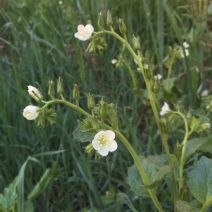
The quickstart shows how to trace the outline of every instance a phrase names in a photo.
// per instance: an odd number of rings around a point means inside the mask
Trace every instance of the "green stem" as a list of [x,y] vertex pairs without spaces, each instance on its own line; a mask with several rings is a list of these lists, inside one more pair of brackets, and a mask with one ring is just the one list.
[[132,80],[133,87],[133,91],[137,91],[138,89],[138,84],[137,79],[134,73],[129,64],[125,61],[124,62],[124,63],[126,66],[128,70],[130,76]]
[[125,45],[128,50],[138,65],[142,74],[147,88],[151,106],[153,111],[153,114],[155,118],[155,120],[160,132],[160,134],[165,152],[169,158],[170,153],[168,143],[168,138],[161,125],[160,120],[157,109],[154,95],[152,91],[151,85],[147,78],[146,77],[144,72],[144,68],[139,56],[137,55],[127,40],[121,37],[120,35],[113,31],[103,30],[104,31],[96,32],[93,37],[95,37],[102,34],[109,34],[115,37],[116,38]]
[[[138,169],[139,173],[143,180],[144,185],[148,185],[150,182],[148,177],[140,160],[137,154],[131,145],[127,140],[120,132],[115,130],[115,132],[117,136],[126,148],[127,148],[131,155],[134,160],[135,163]],[[147,189],[152,200],[155,206],[160,212],[164,211],[157,197],[154,189]]]
[[212,198],[209,199],[205,202],[200,210],[200,212],[206,212],[209,207],[212,206]]
[[183,176],[184,169],[185,155],[187,143],[189,134],[189,130],[187,121],[185,117],[181,112],[177,111],[178,112],[170,111],[173,113],[180,116],[183,119],[185,127],[185,133],[182,143],[182,151],[180,160],[179,173],[179,190],[181,191],[184,185],[184,181]]
[[[115,130],[114,131],[117,136],[123,144],[127,149],[131,155],[138,169],[140,175],[143,180],[144,185],[147,185],[151,183],[145,170],[144,169],[143,165],[139,158],[139,157],[131,145],[128,141],[119,131]],[[81,114],[85,116],[86,117],[93,117],[92,115],[87,112],[77,105],[74,104],[64,99],[54,99],[44,103],[46,104],[40,109],[45,108],[53,104],[62,104],[67,106]],[[157,197],[154,189],[151,189],[147,188],[147,189],[152,200],[155,206],[158,210],[160,212],[164,212],[164,211]],[[112,129],[109,125],[105,124],[104,123],[105,128],[110,129]]]
[[[151,84],[145,74],[144,68],[141,60],[140,56],[137,55],[127,40],[127,39],[122,38],[120,35],[113,31],[103,30],[104,31],[96,32],[94,35],[94,37],[102,34],[108,34],[113,36],[119,40],[119,41],[125,45],[129,52],[136,62],[144,79],[148,92],[150,102],[155,120],[160,133],[161,138],[163,147],[168,159],[169,166],[172,167],[171,160],[169,160],[170,154],[168,143],[168,137],[161,124],[157,108],[154,94],[152,90]],[[173,195],[174,193],[175,194],[176,188],[174,172],[172,172],[172,179],[174,184],[174,188]],[[174,195],[173,200],[175,203],[175,195]]]

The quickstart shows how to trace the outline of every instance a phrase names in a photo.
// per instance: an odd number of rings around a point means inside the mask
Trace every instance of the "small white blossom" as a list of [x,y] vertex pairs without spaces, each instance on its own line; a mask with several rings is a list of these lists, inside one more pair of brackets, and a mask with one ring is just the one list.
[[189,44],[187,42],[183,42],[183,46],[186,50],[187,49],[189,48]]
[[31,97],[37,101],[41,101],[39,100],[42,99],[42,95],[38,89],[30,85],[26,87],[28,87],[28,92]]
[[168,104],[165,102],[164,103],[164,104],[161,109],[160,114],[162,116],[163,116],[169,112],[170,112],[170,108]]
[[208,96],[209,92],[208,90],[203,90],[201,93],[202,98],[203,97]]
[[109,130],[103,131],[105,130],[102,130],[97,133],[92,141],[92,145],[95,150],[102,156],[107,156],[109,152],[114,152],[117,148],[118,147],[117,142],[113,139],[115,139],[115,133],[113,131]]
[[111,62],[112,64],[116,64],[117,63],[117,59],[112,59]]
[[77,30],[78,30],[74,35],[76,38],[82,41],[85,41],[91,38],[92,34],[94,31],[94,29],[92,25],[90,24],[85,25],[87,26],[82,25],[78,25]]
[[203,125],[202,123],[202,128],[205,129],[210,129],[211,128],[211,124],[209,123],[204,123]]
[[180,52],[181,58],[184,58],[185,56],[189,56],[189,44],[187,42],[183,42],[183,47],[180,47]]
[[63,1],[59,1],[59,5],[62,5],[63,3]]
[[144,69],[148,69],[149,68],[148,64],[145,64],[143,65]]
[[154,81],[155,79],[157,81],[158,79],[158,81],[162,79],[162,75],[158,74],[157,73],[154,77]]
[[36,106],[32,105],[28,105],[28,106],[24,108],[23,112],[23,116],[28,120],[34,120],[38,117],[39,113],[39,110],[40,108]]

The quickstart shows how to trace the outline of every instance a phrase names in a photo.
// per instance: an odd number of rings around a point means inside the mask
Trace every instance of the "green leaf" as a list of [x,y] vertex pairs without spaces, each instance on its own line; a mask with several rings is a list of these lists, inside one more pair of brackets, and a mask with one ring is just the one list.
[[172,89],[174,86],[174,85],[176,78],[174,77],[172,78],[170,78],[163,81],[163,85],[166,92],[170,93]]
[[211,143],[212,140],[208,140],[208,142],[207,142],[200,147],[199,150],[203,152],[206,152],[212,154],[212,141]]
[[192,169],[188,174],[188,181],[187,183],[190,190],[190,191],[195,198],[202,203],[206,202],[209,198],[212,198],[212,159],[210,159],[204,156],[202,156],[198,162],[194,165]]
[[132,191],[137,195],[141,196],[142,197],[148,197],[148,193],[146,188],[156,188],[159,184],[165,177],[170,171],[170,170],[169,166],[165,165],[166,161],[166,157],[163,155],[157,155],[153,156],[150,156],[146,158],[141,158],[143,166],[150,180],[150,184],[146,185],[145,186],[138,171],[136,166],[134,165],[128,168],[128,177],[127,181],[130,186]]
[[134,165],[128,168],[128,176],[127,181],[130,186],[131,190],[137,195],[144,198],[144,197],[148,197],[149,196],[147,191],[144,185],[140,175],[138,171],[136,166]]
[[175,209],[176,207],[176,212],[199,212],[199,209],[195,208],[197,207],[192,206],[192,204],[188,202],[181,200],[177,200],[176,202]]
[[13,207],[14,209],[17,202],[17,196],[16,189],[17,183],[16,178],[6,189],[5,187],[3,194],[0,194],[0,211],[12,211]]
[[73,135],[74,139],[79,140],[81,142],[89,142],[90,140],[90,143],[93,139],[95,135],[95,133],[93,132],[87,131],[83,131],[82,132],[81,127],[82,126],[78,125],[73,132]]
[[188,144],[186,148],[185,157],[186,159],[196,152],[197,151],[210,152],[211,154],[212,150],[212,146],[211,144],[212,138],[210,135],[209,137],[199,138],[194,138],[188,141]]
[[55,168],[50,168],[46,170],[40,180],[35,186],[31,192],[28,196],[28,200],[32,201],[32,200],[36,199],[39,195],[43,193],[49,184],[52,179],[54,178],[55,174]]

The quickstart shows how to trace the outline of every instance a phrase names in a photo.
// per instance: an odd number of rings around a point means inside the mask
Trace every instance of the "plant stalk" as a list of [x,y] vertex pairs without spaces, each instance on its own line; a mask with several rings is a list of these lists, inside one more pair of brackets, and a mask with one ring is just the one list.
[[[139,157],[129,142],[119,131],[115,130],[114,131],[117,136],[123,144],[127,149],[131,155],[138,169],[140,175],[143,180],[145,186],[146,185],[150,184],[150,181],[141,161],[140,161]],[[72,103],[64,99],[52,99],[54,100],[47,101],[43,107],[44,108],[45,108],[53,104],[61,104],[65,105],[79,113],[86,117],[88,117],[92,118],[92,115],[84,110],[79,106]],[[154,189],[151,189],[147,188],[147,189],[152,200],[155,206],[158,210],[160,212],[164,212],[164,211],[156,195],[156,193]],[[105,124],[103,125],[108,129],[112,129],[109,125]]]

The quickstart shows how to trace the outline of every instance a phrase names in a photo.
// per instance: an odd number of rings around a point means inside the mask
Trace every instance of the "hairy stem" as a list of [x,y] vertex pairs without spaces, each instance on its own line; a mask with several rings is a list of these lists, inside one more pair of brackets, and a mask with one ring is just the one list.
[[116,38],[125,45],[129,52],[136,62],[138,64],[140,71],[142,74],[147,88],[150,102],[155,120],[160,132],[160,134],[165,152],[169,158],[170,151],[169,150],[168,142],[168,138],[161,125],[160,120],[158,113],[156,104],[154,94],[152,90],[151,85],[147,78],[146,77],[144,72],[144,68],[142,63],[139,57],[135,52],[131,46],[128,41],[115,32],[114,31],[102,30],[104,31],[97,32],[94,34],[94,38],[95,37],[102,34],[109,34],[115,37]]
[[179,173],[179,190],[181,191],[184,185],[184,178],[183,174],[184,170],[185,156],[186,148],[189,134],[189,130],[187,121],[185,117],[182,113],[178,111],[176,112],[173,111],[171,112],[179,116],[183,119],[185,128],[185,133],[182,143],[182,151],[180,160]]
[[[119,139],[127,149],[131,155],[138,169],[140,175],[143,180],[145,186],[151,183],[147,174],[139,157],[129,142],[124,136],[122,133],[117,130],[114,130],[114,131]],[[61,104],[65,105],[74,110],[83,116],[92,118],[93,116],[89,113],[84,110],[79,106],[72,103],[64,99],[52,99],[54,100],[47,101],[41,109],[44,108],[48,107],[53,104]],[[160,212],[164,212],[164,211],[156,195],[156,193],[154,189],[151,189],[147,188],[147,189],[152,200],[155,206],[158,210]],[[108,129],[112,129],[109,125],[105,124],[104,123],[104,127]]]

